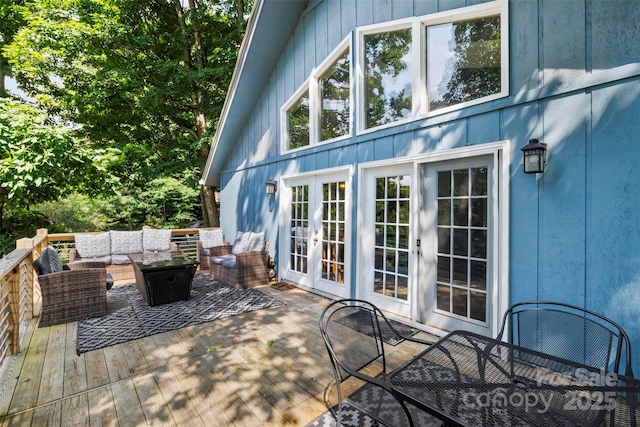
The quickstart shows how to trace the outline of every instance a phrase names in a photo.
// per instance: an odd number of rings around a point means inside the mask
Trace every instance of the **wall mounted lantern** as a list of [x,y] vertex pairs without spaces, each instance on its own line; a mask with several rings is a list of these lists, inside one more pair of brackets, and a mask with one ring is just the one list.
[[277,189],[277,182],[274,180],[268,180],[266,183],[266,194],[275,194],[275,193]]
[[523,151],[524,159],[524,173],[530,174],[535,173],[544,173],[544,169],[546,162],[547,143],[539,143],[538,139],[530,139],[528,144],[521,149]]

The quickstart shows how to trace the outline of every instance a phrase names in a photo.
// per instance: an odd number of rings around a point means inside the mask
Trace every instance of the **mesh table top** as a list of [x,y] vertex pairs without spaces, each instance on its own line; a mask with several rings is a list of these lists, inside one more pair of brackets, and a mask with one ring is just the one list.
[[435,415],[451,425],[468,426],[635,426],[640,416],[640,381],[522,348],[500,341],[468,332],[457,331],[448,335],[390,375],[389,380],[394,390],[409,402]]

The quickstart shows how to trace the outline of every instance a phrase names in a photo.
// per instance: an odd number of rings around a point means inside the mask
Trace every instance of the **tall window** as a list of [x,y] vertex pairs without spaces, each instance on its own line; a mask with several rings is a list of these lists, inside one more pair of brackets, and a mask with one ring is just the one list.
[[287,113],[288,123],[289,145],[290,149],[300,148],[309,145],[310,141],[309,112],[309,92],[307,89],[302,95],[297,98]]
[[499,15],[484,18],[430,26],[426,28],[427,60],[426,66],[427,74],[427,83],[430,111],[500,93],[501,89],[501,32]]
[[364,36],[365,58],[365,113],[366,128],[378,126],[393,122],[411,116],[412,106],[412,69],[411,64],[412,30],[409,28],[396,31],[368,35]]
[[408,300],[409,251],[410,203],[410,176],[401,176],[381,177],[376,179],[376,216],[375,227],[376,237],[375,241],[374,292],[402,300]]
[[282,108],[284,143],[283,151],[298,149],[349,135],[351,131],[351,58],[350,38],[346,38],[327,58],[314,72],[310,77],[296,92]]
[[347,135],[350,129],[350,60],[349,51],[345,51],[338,59],[318,80],[321,97],[321,109],[320,140],[323,141],[342,136]]

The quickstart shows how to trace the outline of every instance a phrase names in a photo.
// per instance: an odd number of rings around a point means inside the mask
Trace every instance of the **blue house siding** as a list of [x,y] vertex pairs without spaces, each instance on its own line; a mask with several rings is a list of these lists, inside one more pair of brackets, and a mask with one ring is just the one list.
[[[357,166],[368,163],[509,139],[509,302],[537,299],[557,300],[582,306],[601,312],[622,324],[633,340],[634,369],[640,369],[640,178],[640,2],[577,1],[510,1],[509,6],[510,96],[449,113],[418,120],[289,153],[281,153],[280,108],[336,46],[351,33],[353,66],[356,27],[412,16],[418,16],[480,3],[469,1],[326,0],[312,3],[302,15],[226,161],[221,177],[221,224],[226,233],[233,234],[238,230],[266,230],[272,254],[278,262],[279,189],[275,196],[264,195],[264,181],[282,176],[348,165]],[[549,160],[545,174],[537,176],[523,174],[521,148],[531,138],[538,138],[549,145]],[[351,218],[357,218],[361,207],[356,173]],[[351,256],[357,262],[358,247],[354,243]],[[358,267],[352,270],[351,283],[356,283]],[[357,226],[351,230],[356,243]]]

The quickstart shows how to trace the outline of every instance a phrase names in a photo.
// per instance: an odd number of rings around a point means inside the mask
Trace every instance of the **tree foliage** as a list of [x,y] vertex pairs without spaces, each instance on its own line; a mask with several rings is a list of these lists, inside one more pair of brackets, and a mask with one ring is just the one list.
[[[114,176],[114,183],[101,187],[104,194],[120,197],[124,210],[126,198],[138,199],[148,183],[158,179],[175,179],[191,190],[197,190],[199,178],[209,150],[210,133],[221,110],[235,63],[244,25],[244,2],[199,0],[35,0],[29,8],[22,9],[24,24],[3,51],[21,88],[50,114],[63,123],[71,124],[90,148],[108,150],[110,154],[107,170]],[[130,208],[131,219],[145,214]],[[193,199],[198,203],[201,199],[196,192]]]
[[87,189],[92,183],[97,181],[100,174],[97,159],[94,158],[95,152],[87,150],[74,136],[69,128],[56,124],[42,111],[33,106],[11,98],[0,98],[0,230],[2,226],[2,212],[6,203],[25,206],[55,198],[71,188]]

